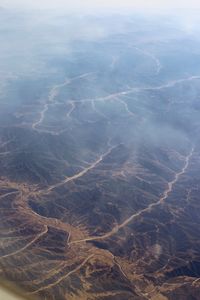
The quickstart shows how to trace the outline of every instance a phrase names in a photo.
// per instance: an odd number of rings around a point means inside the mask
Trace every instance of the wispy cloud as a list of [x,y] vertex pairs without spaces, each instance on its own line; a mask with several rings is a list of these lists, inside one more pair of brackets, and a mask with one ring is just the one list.
[[200,0],[148,0],[150,1],[144,0],[91,0],[56,0],[58,1],[50,0],[1,0],[1,5],[6,7],[21,8],[26,8],[49,9],[64,9],[67,11],[88,11],[90,12],[98,10],[110,10],[114,11],[119,10],[127,10],[131,9],[135,10],[150,11],[158,12],[173,11],[178,9],[184,11],[184,10],[191,11],[196,9],[200,9]]

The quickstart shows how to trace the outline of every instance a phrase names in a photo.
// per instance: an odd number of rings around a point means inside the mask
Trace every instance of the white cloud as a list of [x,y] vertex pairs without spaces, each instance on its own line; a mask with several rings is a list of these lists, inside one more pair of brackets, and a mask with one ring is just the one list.
[[55,9],[62,9],[70,11],[81,11],[87,12],[103,10],[105,11],[109,10],[130,10],[128,9],[147,11],[164,12],[169,10],[175,12],[175,10],[180,13],[181,10],[191,10],[200,9],[200,0],[1,0],[0,5],[3,6],[16,8],[16,7],[20,8]]

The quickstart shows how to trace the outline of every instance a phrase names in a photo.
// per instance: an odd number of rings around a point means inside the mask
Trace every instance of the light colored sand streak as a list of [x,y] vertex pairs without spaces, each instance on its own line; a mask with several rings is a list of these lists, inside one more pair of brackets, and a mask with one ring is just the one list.
[[0,259],[4,259],[8,257],[13,256],[22,252],[32,245],[33,244],[40,238],[48,232],[48,226],[44,225],[45,226],[45,230],[39,234],[31,241],[22,248],[20,248],[20,249],[16,251],[0,257]]
[[51,106],[54,102],[54,101],[58,94],[60,89],[70,84],[74,81],[78,79],[82,79],[85,78],[90,75],[94,73],[92,72],[88,73],[85,73],[78,76],[74,77],[70,79],[65,80],[64,83],[63,83],[53,86],[53,88],[51,89],[49,94],[47,103],[44,104],[44,107],[40,113],[40,117],[39,120],[38,120],[32,124],[32,129],[36,129],[43,121],[45,117],[47,111],[48,111],[50,104]]
[[108,148],[110,149],[106,152],[100,155],[100,157],[94,162],[89,166],[85,168],[80,172],[70,177],[68,177],[64,180],[52,186],[47,189],[47,192],[51,192],[54,189],[64,185],[71,181],[73,181],[83,176],[90,171],[95,168],[98,164],[102,162],[104,158],[112,152],[112,150],[116,148],[118,146],[114,146],[110,148]]
[[67,278],[74,273],[81,269],[94,255],[95,254],[91,254],[90,256],[85,259],[82,263],[73,270],[61,277],[56,281],[48,285],[42,287],[32,292],[28,293],[29,294],[35,294],[39,292],[50,288],[53,287],[58,284],[62,281]]
[[164,192],[162,197],[157,202],[153,203],[152,203],[147,207],[134,214],[128,218],[122,223],[120,225],[116,225],[111,231],[102,236],[90,237],[80,240],[72,241],[68,244],[75,244],[79,243],[92,241],[97,240],[102,240],[110,237],[115,234],[121,229],[127,225],[135,219],[139,217],[144,213],[149,212],[155,207],[159,206],[165,202],[169,195],[172,191],[173,187],[179,179],[186,171],[189,165],[189,163],[193,154],[194,150],[194,148],[192,148],[191,152],[185,158],[185,163],[183,167],[180,172],[176,173],[174,178],[170,183],[169,181],[167,189]]

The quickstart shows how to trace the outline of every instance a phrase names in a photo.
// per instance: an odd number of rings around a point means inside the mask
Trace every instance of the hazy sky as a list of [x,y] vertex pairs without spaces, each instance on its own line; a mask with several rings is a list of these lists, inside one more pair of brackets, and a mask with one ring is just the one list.
[[186,11],[200,9],[200,0],[0,0],[0,6],[10,7],[17,8],[36,8],[45,9],[49,8],[58,9],[72,10],[79,11],[89,11],[110,10],[130,10],[128,9],[147,11],[164,12],[177,10],[178,13],[181,10]]

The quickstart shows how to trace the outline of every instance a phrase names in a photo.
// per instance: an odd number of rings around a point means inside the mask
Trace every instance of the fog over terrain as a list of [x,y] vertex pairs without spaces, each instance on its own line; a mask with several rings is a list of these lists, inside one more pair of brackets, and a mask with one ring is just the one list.
[[200,182],[200,42],[198,12],[200,4],[196,1],[150,1],[150,5],[143,1],[83,1],[4,1],[0,3],[0,195],[0,277],[18,285],[26,295],[48,300],[94,299],[101,300],[199,300],[200,288],[200,206],[199,202]]

